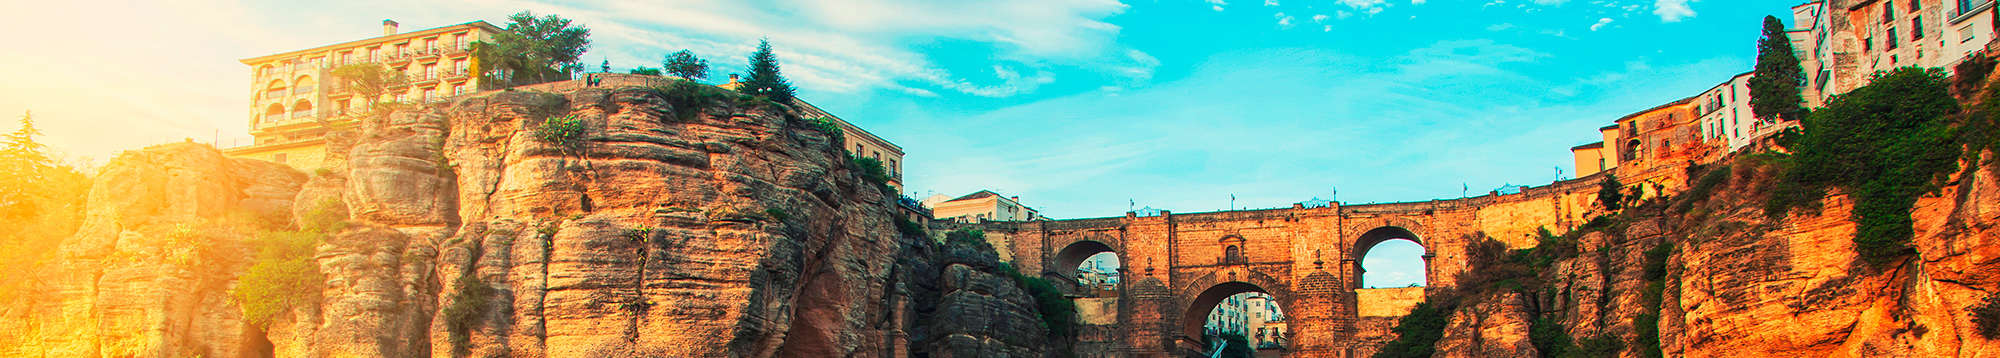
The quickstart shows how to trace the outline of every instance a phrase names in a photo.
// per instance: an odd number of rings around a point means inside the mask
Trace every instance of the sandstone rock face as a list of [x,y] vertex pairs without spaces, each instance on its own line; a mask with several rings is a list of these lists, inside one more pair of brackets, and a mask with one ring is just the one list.
[[[1626,210],[1613,228],[1581,236],[1579,256],[1556,262],[1543,277],[1549,284],[1537,302],[1513,300],[1509,303],[1482,301],[1460,307],[1439,346],[1440,352],[1474,356],[1518,356],[1463,337],[1483,337],[1495,331],[1514,332],[1534,317],[1513,318],[1495,304],[1540,308],[1576,339],[1607,334],[1626,344],[1621,357],[1641,357],[1635,319],[1642,314],[1659,314],[1660,349],[1667,356],[1710,357],[2000,357],[2000,343],[1977,334],[1969,311],[2000,286],[2000,234],[2000,186],[1991,170],[1982,168],[1960,178],[1937,195],[1920,199],[1912,215],[1916,218],[1915,257],[1885,266],[1871,266],[1859,260],[1852,239],[1855,226],[1848,218],[1852,203],[1842,194],[1829,195],[1818,210],[1802,210],[1776,220],[1767,219],[1762,209],[1763,191],[1751,177],[1767,174],[1741,168],[1718,194],[1683,212],[1660,205]],[[1645,251],[1669,243],[1676,248],[1667,255],[1659,310],[1650,313],[1643,302]]]
[[933,273],[935,278],[916,281],[915,313],[921,318],[912,332],[910,341],[915,351],[927,353],[932,357],[1040,357],[1051,349],[1060,347],[1060,342],[1051,342],[1038,314],[1035,301],[998,267],[1000,262],[996,253],[961,242],[946,243],[934,261],[942,265],[942,269]]
[[2,356],[165,356],[256,357],[262,333],[245,323],[227,295],[251,250],[246,243],[262,225],[286,219],[293,195],[307,178],[301,173],[273,163],[228,158],[207,145],[179,143],[126,152],[105,165],[92,184],[87,215],[75,236],[62,240],[61,262],[55,267],[60,279],[48,284],[55,289],[34,307],[15,307],[34,312],[29,319],[0,323],[9,340],[0,350]]
[[1539,354],[1529,340],[1529,322],[1532,318],[1523,308],[1518,294],[1509,293],[1481,299],[1453,313],[1444,335],[1437,343],[1437,354],[1443,356],[1466,357],[1474,356],[1487,357],[1533,357]]

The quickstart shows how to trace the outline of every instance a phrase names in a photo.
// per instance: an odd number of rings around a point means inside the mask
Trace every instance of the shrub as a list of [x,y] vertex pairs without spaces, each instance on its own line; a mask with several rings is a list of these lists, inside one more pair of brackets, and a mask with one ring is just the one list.
[[1906,67],[1876,74],[1869,85],[1834,98],[1826,108],[1813,112],[1804,122],[1804,132],[1797,142],[1794,167],[1787,171],[1766,206],[1771,216],[1781,216],[1796,205],[1816,200],[1829,187],[1845,188],[1855,204],[1850,218],[1858,225],[1853,239],[1863,261],[1879,265],[1914,252],[1907,245],[1914,232],[1909,212],[1919,194],[1934,190],[1957,166],[1960,139],[1945,117],[1958,111],[1958,102],[1949,94],[1942,70]]
[[787,221],[790,217],[789,213],[782,209],[778,208],[766,208],[764,212],[766,217],[779,222]]
[[688,80],[677,80],[666,86],[653,88],[654,92],[659,95],[671,105],[677,119],[683,121],[692,120],[695,116],[719,105],[726,105],[734,102],[740,96],[725,89]]
[[1617,336],[1608,334],[1601,334],[1594,337],[1581,340],[1573,347],[1564,351],[1560,358],[1584,358],[1607,357],[1617,357],[1618,353],[1624,350],[1624,343]]
[[2000,292],[1986,295],[1983,303],[1971,309],[1972,319],[1980,335],[1988,339],[2000,339]]
[[1996,64],[1995,60],[1982,53],[1977,53],[1967,57],[1963,62],[1955,66],[1953,71],[1956,77],[1956,81],[1953,85],[1958,92],[1962,94],[1968,93],[1973,90],[1984,81],[1994,68]]
[[1549,317],[1545,316],[1537,318],[1530,322],[1530,342],[1537,350],[1541,357],[1558,357],[1563,356],[1565,352],[1573,349],[1574,344],[1572,338],[1560,323]]
[[903,217],[897,217],[896,225],[901,234],[907,237],[926,237],[926,231],[922,225]]
[[1674,212],[1686,213],[1697,204],[1706,201],[1708,197],[1712,196],[1718,188],[1727,183],[1732,169],[1730,165],[1722,165],[1718,167],[1709,168],[1699,176],[1698,180],[1685,192],[1681,195],[1681,199],[1674,206]]
[[1620,210],[1625,199],[1625,196],[1621,190],[1622,186],[1618,181],[1615,175],[1608,173],[1600,181],[1597,196],[1599,204],[1611,211],[1615,211]]
[[1228,342],[1217,357],[1236,358],[1251,358],[1254,354],[1254,350],[1249,346],[1249,342],[1247,338],[1240,334],[1232,333],[1222,333],[1217,339]]
[[806,119],[811,128],[819,130],[827,134],[835,142],[836,146],[842,146],[844,139],[844,131],[832,117],[815,117]]
[[464,273],[454,280],[455,289],[450,296],[452,303],[443,310],[446,321],[448,338],[455,352],[466,352],[470,345],[470,334],[472,327],[478,323],[489,308],[489,302],[495,290],[470,273]]
[[566,115],[564,116],[552,116],[544,119],[542,123],[535,127],[533,134],[535,139],[544,143],[557,147],[566,155],[571,155],[583,147],[586,128],[583,120],[574,115]]
[[944,237],[944,243],[949,244],[963,244],[986,251],[994,251],[994,248],[983,238],[983,231],[971,228],[961,228],[946,233]]
[[850,160],[864,181],[877,187],[885,194],[892,194],[896,191],[888,185],[890,177],[882,161],[874,158],[857,156],[851,156]]
[[241,310],[245,321],[259,327],[266,327],[280,314],[305,305],[316,304],[324,279],[314,256],[323,235],[313,231],[275,231],[261,233],[253,243],[257,250],[252,264],[239,279],[237,286],[231,290],[231,297]]
[[1396,327],[1391,330],[1397,335],[1396,339],[1384,345],[1373,357],[1378,358],[1426,358],[1434,355],[1436,342],[1441,339],[1455,305],[1441,304],[1437,302],[1426,301],[1418,304],[1405,316],[1400,319]]

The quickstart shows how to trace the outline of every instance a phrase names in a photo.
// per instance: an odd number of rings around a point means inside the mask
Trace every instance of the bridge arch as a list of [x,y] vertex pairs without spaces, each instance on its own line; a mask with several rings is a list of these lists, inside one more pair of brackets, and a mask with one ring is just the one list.
[[1080,266],[1087,260],[1098,254],[1111,253],[1121,266],[1125,264],[1126,257],[1109,243],[1098,240],[1085,239],[1072,242],[1065,246],[1051,257],[1044,269],[1044,275],[1053,274],[1068,283],[1076,283],[1079,290],[1072,293],[1083,294],[1089,293],[1078,280],[1080,273]]
[[1276,301],[1281,312],[1291,313],[1294,296],[1287,282],[1258,271],[1238,267],[1215,270],[1188,284],[1176,294],[1180,309],[1180,331],[1176,333],[1184,344],[1190,344],[1189,348],[1202,349],[1205,338],[1203,328],[1209,314],[1223,300],[1236,294],[1253,292],[1270,295]]
[[1434,253],[1433,243],[1429,242],[1411,230],[1402,226],[1392,225],[1384,225],[1366,231],[1355,240],[1351,257],[1358,262],[1353,265],[1353,271],[1348,281],[1353,288],[1363,288],[1363,276],[1366,270],[1359,262],[1373,249],[1386,242],[1397,240],[1403,240],[1415,243],[1423,249],[1422,262],[1426,286],[1431,283],[1431,273],[1435,271],[1428,262]]

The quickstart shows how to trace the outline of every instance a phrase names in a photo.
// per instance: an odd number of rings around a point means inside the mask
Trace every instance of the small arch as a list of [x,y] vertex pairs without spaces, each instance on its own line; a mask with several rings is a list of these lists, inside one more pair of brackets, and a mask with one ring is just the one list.
[[282,98],[286,95],[285,91],[287,87],[285,82],[282,80],[272,80],[265,87],[264,99],[277,99]]
[[284,107],[282,104],[274,103],[266,107],[263,114],[265,121],[275,121],[280,119],[286,112]]
[[1244,251],[1248,241],[1241,236],[1232,234],[1224,237],[1218,241],[1224,248],[1220,263],[1225,264],[1242,264],[1247,263],[1247,256]]
[[[1092,240],[1080,240],[1065,246],[1062,250],[1058,251],[1050,261],[1051,265],[1044,268],[1045,274],[1052,274],[1058,277],[1060,282],[1075,283],[1078,290],[1072,292],[1081,295],[1087,295],[1094,290],[1087,289],[1081,280],[1085,276],[1081,266],[1088,261],[1101,254],[1109,253],[1113,264],[1122,265],[1122,258],[1114,248],[1103,242]],[[1115,280],[1115,276],[1103,278]],[[1110,270],[1117,270],[1113,266]],[[1099,274],[1104,272],[1093,272]]]
[[310,93],[316,89],[316,81],[311,77],[307,75],[302,75],[294,79],[292,86],[297,93]]
[[[1422,258],[1426,259],[1432,255],[1430,245],[1422,238],[1409,229],[1398,226],[1383,226],[1366,231],[1356,240],[1350,257],[1358,261],[1363,260],[1369,251],[1381,244],[1393,240],[1404,240],[1414,243],[1422,248]],[[1360,264],[1356,264],[1349,281],[1354,288],[1363,288],[1363,275],[1366,271]],[[1423,262],[1425,281],[1428,285],[1430,268],[1428,262]]]

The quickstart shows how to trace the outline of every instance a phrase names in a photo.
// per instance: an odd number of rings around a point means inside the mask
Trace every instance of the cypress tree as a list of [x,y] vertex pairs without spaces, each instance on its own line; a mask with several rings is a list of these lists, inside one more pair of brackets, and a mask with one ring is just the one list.
[[1800,120],[1805,111],[1800,89],[1805,83],[1804,72],[1793,52],[1791,42],[1782,23],[1775,16],[1768,16],[1764,19],[1763,36],[1758,43],[1759,52],[1753,76],[1749,82],[1753,114],[1759,119],[1776,119],[1786,121]]
[[757,51],[750,56],[749,60],[748,79],[737,88],[742,93],[764,97],[779,103],[789,103],[794,96],[794,89],[781,75],[778,61],[767,39],[762,39]]

